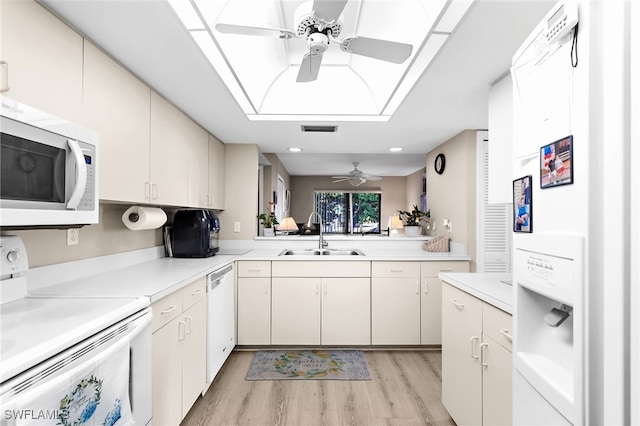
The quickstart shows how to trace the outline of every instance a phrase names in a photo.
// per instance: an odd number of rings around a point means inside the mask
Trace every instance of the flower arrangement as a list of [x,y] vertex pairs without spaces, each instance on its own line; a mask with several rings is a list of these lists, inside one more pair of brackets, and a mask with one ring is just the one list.
[[422,211],[414,204],[412,211],[406,211],[398,210],[399,215],[400,219],[404,222],[405,226],[416,226],[420,225],[420,221],[423,220],[427,223],[430,216],[430,210],[425,211],[427,212]]

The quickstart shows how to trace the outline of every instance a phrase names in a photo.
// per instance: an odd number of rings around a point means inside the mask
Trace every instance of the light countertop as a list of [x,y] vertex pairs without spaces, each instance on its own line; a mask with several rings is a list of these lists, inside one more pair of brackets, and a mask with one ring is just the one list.
[[[141,250],[144,255],[138,255],[138,261],[134,263],[126,253],[36,268],[30,271],[28,277],[28,289],[30,294],[35,295],[83,297],[133,297],[146,296],[153,302],[162,298],[204,276],[237,260],[296,261],[306,260],[323,261],[469,261],[470,257],[466,255],[446,253],[433,253],[422,250],[363,249],[365,256],[306,256],[302,255],[278,256],[283,248],[239,249],[223,249],[213,257],[192,259],[159,257],[159,248]],[[54,283],[51,277],[55,277]]]
[[511,274],[499,273],[440,273],[439,278],[443,281],[468,293],[508,313],[512,314],[513,286],[504,282],[511,282]]

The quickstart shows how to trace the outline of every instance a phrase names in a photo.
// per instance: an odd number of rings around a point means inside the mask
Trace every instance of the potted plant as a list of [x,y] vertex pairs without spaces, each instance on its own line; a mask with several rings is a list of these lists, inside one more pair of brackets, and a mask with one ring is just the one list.
[[[274,236],[274,225],[278,225],[279,223],[276,217],[274,211],[269,213],[261,213],[256,217],[260,220],[264,227],[264,231],[263,232],[264,236]],[[271,201],[270,204],[274,204]]]
[[427,222],[430,217],[430,212],[429,210],[425,212],[420,210],[415,204],[411,211],[406,211],[398,210],[399,215],[404,224],[404,231],[406,236],[417,236],[421,235],[422,229],[420,222],[423,221]]

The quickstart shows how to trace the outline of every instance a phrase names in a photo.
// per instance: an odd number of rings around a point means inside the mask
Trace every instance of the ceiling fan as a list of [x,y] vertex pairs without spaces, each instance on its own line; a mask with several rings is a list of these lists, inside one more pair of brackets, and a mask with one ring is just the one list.
[[277,36],[282,39],[303,38],[307,40],[309,51],[304,54],[297,77],[297,82],[308,82],[316,80],[321,65],[324,52],[328,49],[330,42],[337,43],[343,51],[354,54],[373,58],[398,64],[402,63],[411,55],[413,45],[355,35],[349,35],[339,38],[342,31],[342,23],[339,18],[345,7],[348,0],[313,0],[312,12],[304,15],[298,20],[295,31],[283,29],[267,28],[219,23],[214,27],[221,33],[258,36]]
[[356,187],[364,183],[368,180],[380,180],[384,179],[380,176],[370,175],[365,173],[358,169],[359,162],[353,162],[354,170],[350,171],[348,175],[344,176],[332,176],[334,180],[333,183],[337,183],[347,181],[353,186]]

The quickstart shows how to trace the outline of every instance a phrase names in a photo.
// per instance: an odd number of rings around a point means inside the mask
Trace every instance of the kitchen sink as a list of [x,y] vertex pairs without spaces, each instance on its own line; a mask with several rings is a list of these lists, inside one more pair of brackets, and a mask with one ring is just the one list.
[[364,253],[362,251],[355,249],[304,249],[292,250],[286,249],[279,253],[279,256],[290,255],[317,256],[324,256],[328,255],[333,256],[364,256]]

